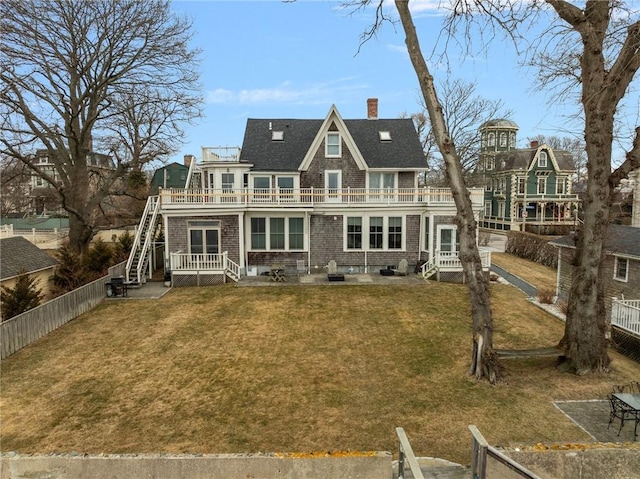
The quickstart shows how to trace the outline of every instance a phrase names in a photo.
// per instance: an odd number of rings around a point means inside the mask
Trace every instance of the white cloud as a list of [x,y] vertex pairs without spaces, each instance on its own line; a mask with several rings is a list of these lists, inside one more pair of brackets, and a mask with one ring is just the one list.
[[222,88],[208,91],[206,101],[210,104],[225,104],[248,105],[276,103],[315,104],[320,104],[330,102],[342,93],[365,90],[369,84],[356,81],[356,78],[345,78],[337,80],[312,84],[298,87],[288,80],[274,87],[233,90]]

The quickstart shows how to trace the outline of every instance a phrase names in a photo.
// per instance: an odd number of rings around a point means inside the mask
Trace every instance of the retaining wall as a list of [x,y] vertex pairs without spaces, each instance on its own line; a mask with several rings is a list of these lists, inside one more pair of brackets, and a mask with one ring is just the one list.
[[0,479],[72,479],[80,478],[103,479],[123,478],[132,479],[300,479],[390,479],[392,474],[392,455],[386,451],[367,454],[347,454],[343,456],[291,457],[278,455],[256,454],[186,455],[161,455],[157,454],[139,455],[23,455],[8,453],[0,455]]

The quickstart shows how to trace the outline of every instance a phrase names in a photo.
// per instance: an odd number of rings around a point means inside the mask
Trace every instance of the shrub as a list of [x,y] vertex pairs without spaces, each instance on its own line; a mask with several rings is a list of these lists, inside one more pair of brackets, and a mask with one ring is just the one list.
[[24,273],[24,269],[18,277],[13,288],[9,288],[3,285],[0,289],[0,310],[3,321],[9,319],[35,307],[39,305],[44,298],[42,290],[37,288],[37,280]]
[[127,229],[121,236],[115,238],[115,250],[114,255],[113,262],[116,263],[127,260],[130,253],[132,249],[135,238]]
[[553,304],[554,300],[555,293],[552,289],[546,288],[544,289],[538,290],[537,298],[540,303],[547,304]]
[[53,277],[53,282],[56,289],[56,293],[64,293],[72,290],[84,284],[87,276],[81,258],[75,254],[68,245],[63,245],[56,253],[56,258],[59,262]]
[[514,231],[507,232],[507,241],[505,249],[506,252],[553,268],[557,268],[557,252],[556,248],[549,244],[548,238],[529,233]]

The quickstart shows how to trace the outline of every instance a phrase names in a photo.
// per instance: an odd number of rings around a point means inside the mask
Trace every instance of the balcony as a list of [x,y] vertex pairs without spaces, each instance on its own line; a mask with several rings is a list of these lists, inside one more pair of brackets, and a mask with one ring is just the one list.
[[[162,189],[159,194],[162,209],[205,208],[219,209],[245,207],[259,208],[264,207],[302,207],[311,208],[320,206],[325,207],[332,207],[395,206],[455,206],[451,190],[447,188],[409,188],[387,189],[366,189],[362,188],[332,189],[311,188],[291,189],[274,188],[276,189]],[[475,188],[469,190],[474,210],[483,207],[483,188]]]

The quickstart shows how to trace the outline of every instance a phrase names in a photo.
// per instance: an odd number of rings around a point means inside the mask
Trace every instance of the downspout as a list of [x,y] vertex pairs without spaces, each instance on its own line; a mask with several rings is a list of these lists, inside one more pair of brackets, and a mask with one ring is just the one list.
[[307,256],[308,274],[310,274],[311,268],[311,235],[310,233],[311,229],[310,220],[310,216],[308,211],[305,211],[305,218],[307,225],[307,233],[306,237],[308,246],[307,251],[308,249]]
[[557,268],[556,289],[556,302],[559,297],[560,289],[560,281],[561,273],[560,275],[561,267],[561,252],[562,248],[561,247],[557,247],[558,251]]
[[246,267],[248,258],[245,257],[246,253],[245,237],[244,230],[245,232],[244,223],[244,212],[240,212],[238,215],[238,225],[239,233],[238,237],[239,247],[239,259],[241,263],[240,266],[241,268],[245,268],[245,276],[247,273]]

